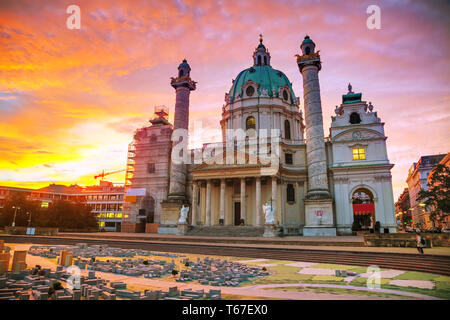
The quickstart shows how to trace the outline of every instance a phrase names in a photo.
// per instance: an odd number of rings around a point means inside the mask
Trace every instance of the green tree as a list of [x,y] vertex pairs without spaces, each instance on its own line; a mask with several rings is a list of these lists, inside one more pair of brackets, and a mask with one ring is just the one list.
[[37,222],[36,218],[39,214],[40,209],[41,210],[39,201],[34,201],[28,200],[23,192],[11,192],[5,200],[3,208],[1,209],[0,220],[0,226],[11,226],[14,219],[14,213],[16,213],[15,226],[28,226],[29,214],[28,216],[27,212],[32,214],[31,225],[34,226],[39,226]]
[[50,227],[63,228],[78,229],[97,228],[98,224],[95,214],[91,212],[91,208],[83,202],[74,202],[63,200],[57,200],[52,202],[48,208],[42,208],[39,200],[28,200],[23,192],[12,192],[6,199],[3,207],[0,213],[0,226],[10,226],[14,219],[15,208],[21,207],[16,213],[16,226],[28,226],[29,216],[27,212],[31,213],[31,226],[36,227]]
[[425,204],[430,210],[430,220],[434,223],[435,221],[439,222],[444,220],[449,215],[450,211],[450,167],[440,164],[438,164],[433,170],[429,179],[428,185],[428,190],[421,189],[418,194],[417,200]]
[[91,208],[82,202],[72,202],[64,200],[57,200],[50,205],[47,211],[46,218],[46,223],[51,227],[76,229],[97,228],[97,221],[95,215],[91,212]]

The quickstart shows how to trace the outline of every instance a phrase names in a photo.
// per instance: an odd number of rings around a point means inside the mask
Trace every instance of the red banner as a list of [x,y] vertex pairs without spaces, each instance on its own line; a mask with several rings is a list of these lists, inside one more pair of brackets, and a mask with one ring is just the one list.
[[356,214],[370,214],[375,212],[374,205],[373,203],[368,203],[370,204],[353,204],[353,213]]

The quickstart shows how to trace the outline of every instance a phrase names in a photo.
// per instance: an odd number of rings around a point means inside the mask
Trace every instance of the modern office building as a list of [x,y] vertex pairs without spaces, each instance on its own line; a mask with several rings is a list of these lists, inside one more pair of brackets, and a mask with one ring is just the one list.
[[12,192],[22,192],[30,200],[40,200],[42,207],[48,207],[54,200],[80,201],[86,202],[97,216],[100,230],[103,229],[106,231],[120,231],[123,212],[124,186],[117,186],[110,182],[104,181],[100,181],[99,185],[83,187],[76,185],[67,186],[63,185],[52,184],[46,187],[38,189],[18,188],[14,187],[0,186],[0,210],[6,198]]

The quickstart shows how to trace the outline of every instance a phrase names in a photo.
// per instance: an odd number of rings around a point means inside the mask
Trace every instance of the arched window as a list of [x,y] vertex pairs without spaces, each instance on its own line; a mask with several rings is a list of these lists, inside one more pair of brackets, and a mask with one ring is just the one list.
[[305,49],[305,54],[308,55],[310,54],[310,49],[311,48],[307,47]]
[[250,97],[253,96],[253,95],[255,91],[254,87],[252,86],[248,86],[246,90],[246,95]]
[[256,121],[254,117],[252,116],[251,116],[246,119],[246,130],[252,129],[256,129]]
[[264,65],[267,65],[267,58],[268,57],[264,56]]
[[357,112],[353,112],[350,116],[350,123],[353,124],[359,124],[361,121],[361,119],[358,113]]
[[295,189],[293,185],[294,184],[287,184],[287,202],[295,202]]
[[258,56],[257,63],[259,67],[261,64],[261,56]]
[[285,139],[291,139],[291,135],[290,122],[287,120],[286,119],[284,125],[285,129],[284,127],[285,135]]
[[183,70],[181,68],[179,71],[179,77],[182,77],[184,74]]
[[289,97],[288,94],[287,90],[283,90],[283,98],[286,102],[287,101]]

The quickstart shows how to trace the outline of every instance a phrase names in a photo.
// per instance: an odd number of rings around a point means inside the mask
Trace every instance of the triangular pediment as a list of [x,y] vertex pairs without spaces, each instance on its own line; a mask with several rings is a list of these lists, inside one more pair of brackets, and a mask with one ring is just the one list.
[[353,128],[348,130],[347,130],[338,134],[332,138],[332,142],[342,142],[357,141],[366,140],[385,139],[385,136],[379,132],[378,131],[366,128]]
[[203,170],[221,168],[228,168],[251,167],[259,167],[270,166],[270,163],[266,164],[264,163],[265,161],[248,152],[246,152],[239,150],[232,150],[232,156],[227,156],[226,149],[224,151],[207,160],[200,164],[195,164],[191,167],[191,171]]

